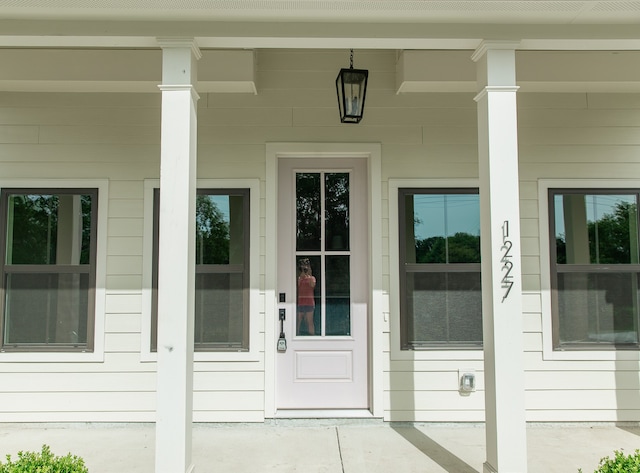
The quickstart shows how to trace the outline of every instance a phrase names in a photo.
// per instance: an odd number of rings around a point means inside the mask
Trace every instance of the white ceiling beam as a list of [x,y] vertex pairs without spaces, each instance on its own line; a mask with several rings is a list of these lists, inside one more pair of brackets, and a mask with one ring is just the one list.
[[[522,92],[640,92],[640,51],[517,51],[516,56],[517,83]],[[471,59],[471,51],[413,51],[401,51],[396,66],[396,90],[397,94],[423,92],[473,92],[476,88],[476,72]]]
[[[223,37],[195,37],[200,49],[374,49],[397,50],[413,49],[420,50],[475,50],[484,38],[416,38],[382,37],[368,38],[358,37]],[[0,35],[0,48],[74,48],[123,49],[158,49],[156,37],[138,36],[66,36]],[[529,50],[566,51],[574,50],[611,51],[640,50],[640,39],[599,39],[525,38],[520,40],[519,50],[525,51]]]

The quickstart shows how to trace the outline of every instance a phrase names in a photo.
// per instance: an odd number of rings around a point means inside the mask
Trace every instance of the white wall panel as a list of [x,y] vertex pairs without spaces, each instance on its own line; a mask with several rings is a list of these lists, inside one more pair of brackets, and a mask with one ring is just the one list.
[[144,221],[142,217],[130,218],[113,217],[108,219],[108,232],[111,237],[142,237],[144,225]]
[[142,276],[137,274],[131,275],[107,275],[106,286],[107,292],[122,291],[135,291],[139,290],[142,286]]
[[484,395],[482,391],[477,391],[470,396],[463,396],[456,390],[450,391],[392,391],[385,394],[386,401],[385,405],[389,406],[391,411],[400,410],[414,410],[418,411],[427,410],[484,410]]
[[124,313],[116,314],[106,314],[105,327],[105,332],[110,333],[139,333],[141,330],[141,320],[140,314],[128,314]]
[[38,128],[33,126],[22,126],[10,125],[8,126],[0,126],[0,144],[30,143],[38,143]]
[[155,402],[155,392],[126,392],[122,391],[116,392],[51,392],[44,395],[37,393],[1,393],[0,402],[4,407],[0,408],[0,417],[5,412],[47,412],[56,411],[61,412],[92,411],[99,412],[122,411],[141,412],[154,410]]
[[29,393],[56,392],[68,393],[73,392],[92,392],[96,391],[108,393],[121,391],[125,385],[128,392],[155,392],[156,375],[152,372],[141,373],[137,372],[121,373],[116,372],[98,373],[84,373],[80,376],[73,372],[47,372],[34,376],[30,373],[16,373],[12,375],[13,383],[2,387],[4,392],[19,393],[25,394]]

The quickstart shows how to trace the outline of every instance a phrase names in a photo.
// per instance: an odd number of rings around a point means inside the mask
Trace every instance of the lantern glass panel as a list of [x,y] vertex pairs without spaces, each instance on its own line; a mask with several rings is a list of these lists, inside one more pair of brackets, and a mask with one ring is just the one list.
[[357,123],[362,119],[366,90],[368,71],[364,70],[346,69],[341,69],[336,82],[340,112],[342,123]]

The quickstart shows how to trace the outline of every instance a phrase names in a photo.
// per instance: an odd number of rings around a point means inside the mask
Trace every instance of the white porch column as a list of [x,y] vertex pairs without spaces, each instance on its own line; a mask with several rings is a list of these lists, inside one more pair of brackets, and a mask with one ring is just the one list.
[[163,52],[161,142],[159,240],[157,378],[157,399],[155,473],[177,473],[195,471],[192,462],[193,349],[194,337],[195,225],[197,120],[196,113],[198,96],[195,90],[197,60],[201,55],[193,39],[158,39]]
[[485,382],[485,402],[487,457],[484,467],[484,473],[525,473],[527,468],[526,433],[524,397],[521,266],[517,126],[515,51],[516,43],[483,43],[473,56],[477,66],[479,92],[475,99],[478,105],[478,134],[481,217],[483,321]]

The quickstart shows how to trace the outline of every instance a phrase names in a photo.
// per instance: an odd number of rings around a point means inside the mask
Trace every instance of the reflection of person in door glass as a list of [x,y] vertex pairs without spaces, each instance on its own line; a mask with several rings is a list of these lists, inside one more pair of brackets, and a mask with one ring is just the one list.
[[315,303],[314,292],[316,280],[312,273],[310,262],[308,258],[303,258],[298,261],[297,301],[297,334],[302,335],[301,330],[302,322],[304,321],[308,335],[315,335],[314,324],[314,315]]

